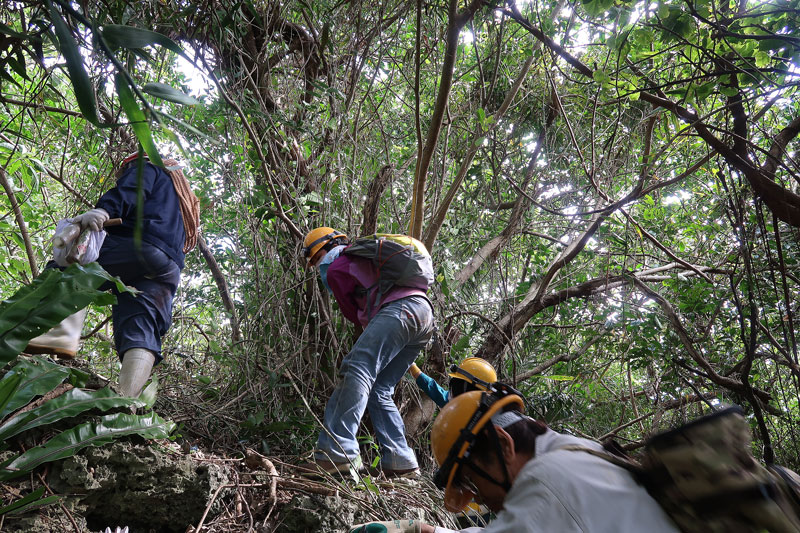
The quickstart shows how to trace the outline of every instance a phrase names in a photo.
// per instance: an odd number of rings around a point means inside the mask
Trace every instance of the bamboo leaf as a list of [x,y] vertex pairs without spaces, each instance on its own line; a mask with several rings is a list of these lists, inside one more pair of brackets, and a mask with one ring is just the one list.
[[55,32],[57,37],[59,50],[66,61],[69,74],[80,111],[87,120],[97,126],[101,125],[98,118],[93,86],[84,67],[82,58],[78,46],[71,33],[66,23],[50,1],[47,3]]
[[74,264],[62,271],[55,269],[47,269],[29,285],[20,289],[9,299],[0,303],[0,367],[4,366],[26,348],[29,340],[45,332],[71,314],[94,302],[107,302],[114,297],[97,289],[107,281],[116,282],[119,290],[127,290],[119,280],[109,274],[96,263],[86,265]]
[[200,101],[166,84],[156,82],[152,82],[144,85],[142,89],[144,92],[158,98],[185,105],[196,105],[200,104]]
[[150,159],[154,164],[163,168],[164,165],[159,154],[153,138],[149,122],[137,102],[134,94],[126,79],[121,74],[117,73],[115,80],[117,89],[117,93],[124,111],[140,143]]
[[37,427],[53,423],[63,419],[73,417],[92,409],[99,409],[106,411],[114,408],[138,405],[142,403],[135,399],[122,397],[108,387],[94,392],[78,388],[74,388],[34,409],[14,416],[0,426],[0,441]]
[[181,56],[188,59],[182,48],[171,39],[162,34],[150,30],[123,25],[118,25],[113,24],[101,26],[101,33],[102,37],[111,48],[117,48],[136,49],[157,44],[172,51]]
[[135,415],[119,413],[102,417],[99,421],[85,423],[57,435],[42,445],[31,449],[0,465],[0,480],[7,480],[24,475],[42,464],[70,457],[80,450],[90,446],[100,446],[110,443],[115,439],[124,436],[137,434],[147,439],[167,438],[175,427],[174,422],[163,419],[154,413],[147,415]]
[[[180,139],[177,134],[168,128],[162,123],[160,129],[167,137],[172,143],[176,145],[181,153],[185,158],[189,158],[181,143]],[[171,170],[171,168],[165,167],[167,170]]]
[[7,25],[1,22],[0,23],[0,34],[4,34],[13,37],[24,39],[34,39],[34,37],[30,35],[23,33],[17,32]]
[[24,60],[19,60],[24,56],[20,56],[20,58],[8,57],[7,60],[8,65],[21,77],[26,80],[31,81],[27,74],[25,65]]
[[186,129],[199,136],[218,146],[222,145],[218,140],[211,137],[206,134],[190,124],[182,120],[167,113],[160,111],[159,114],[165,117]]

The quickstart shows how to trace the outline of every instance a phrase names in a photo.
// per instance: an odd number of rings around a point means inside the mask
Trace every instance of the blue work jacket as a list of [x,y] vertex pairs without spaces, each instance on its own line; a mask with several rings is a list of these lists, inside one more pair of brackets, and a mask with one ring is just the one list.
[[[142,231],[142,240],[159,248],[182,269],[184,265],[184,251],[185,233],[179,200],[171,178],[166,170],[147,162],[144,167],[141,179],[141,185],[143,204]],[[115,186],[103,195],[95,206],[104,209],[111,218],[122,218],[122,225],[110,227],[106,229],[109,234],[133,239],[135,227],[137,223],[137,201],[140,182],[137,171],[138,162],[134,160],[127,165],[118,179]]]

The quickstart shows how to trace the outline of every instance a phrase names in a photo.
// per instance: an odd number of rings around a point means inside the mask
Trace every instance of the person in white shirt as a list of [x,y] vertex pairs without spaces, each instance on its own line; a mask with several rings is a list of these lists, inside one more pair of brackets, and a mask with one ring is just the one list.
[[[431,435],[432,450],[439,468],[434,477],[435,484],[445,490],[444,503],[448,511],[457,512],[473,499],[488,506],[498,516],[485,528],[466,528],[461,533],[539,532],[624,533],[672,533],[680,531],[659,505],[633,477],[629,471],[587,451],[604,452],[600,443],[557,432],[521,413],[524,406],[522,398],[516,394],[473,391],[454,398],[444,407],[434,423]],[[358,525],[350,533],[455,533],[451,530],[412,520],[395,521]]]

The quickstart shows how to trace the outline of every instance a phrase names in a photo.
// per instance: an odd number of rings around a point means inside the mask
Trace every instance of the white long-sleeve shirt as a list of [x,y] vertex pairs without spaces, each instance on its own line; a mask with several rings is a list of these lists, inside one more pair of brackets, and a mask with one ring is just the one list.
[[[579,533],[675,533],[680,531],[658,504],[628,471],[601,458],[585,452],[559,449],[565,446],[577,445],[602,451],[602,446],[595,442],[549,430],[536,438],[536,454],[520,471],[504,501],[504,508],[486,528],[466,528],[460,533],[536,533],[540,532]],[[435,533],[455,533],[450,530],[437,528]]]

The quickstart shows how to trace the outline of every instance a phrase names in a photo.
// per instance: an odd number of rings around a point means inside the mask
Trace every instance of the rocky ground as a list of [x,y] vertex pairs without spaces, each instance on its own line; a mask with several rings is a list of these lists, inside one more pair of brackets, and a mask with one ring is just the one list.
[[92,532],[104,531],[106,527],[128,526],[131,532],[278,532],[285,533],[346,531],[351,524],[390,517],[413,517],[441,524],[452,524],[452,517],[441,509],[441,494],[425,479],[390,482],[370,477],[359,481],[334,479],[311,481],[298,477],[291,465],[269,459],[249,450],[242,457],[230,458],[211,455],[195,449],[185,449],[171,441],[142,442],[128,440],[97,448],[89,448],[72,457],[54,463],[32,478],[0,484],[0,493],[7,502],[43,484],[49,493],[61,495],[60,502],[20,515],[6,514],[0,518],[0,531],[33,533]]

